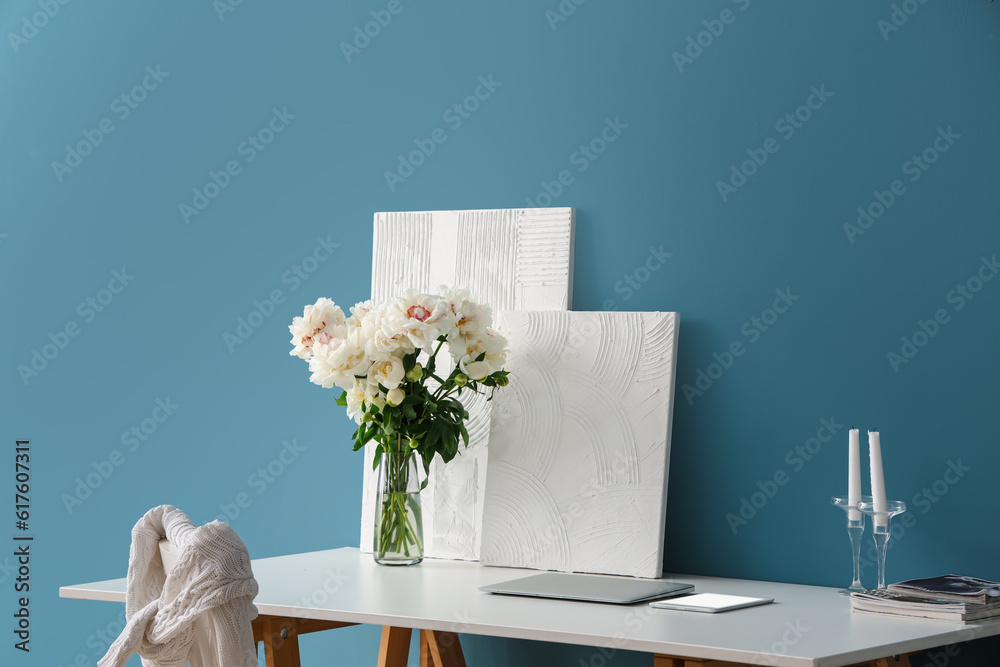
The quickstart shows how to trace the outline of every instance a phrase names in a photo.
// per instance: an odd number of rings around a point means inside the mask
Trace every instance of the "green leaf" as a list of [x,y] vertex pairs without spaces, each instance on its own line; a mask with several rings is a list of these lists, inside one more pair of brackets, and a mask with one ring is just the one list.
[[421,452],[420,451],[422,462],[424,467],[425,475],[425,480],[429,475],[429,468],[434,455],[434,451],[430,450],[426,450]]
[[347,407],[347,398],[346,400],[347,392],[343,391],[339,398],[335,398],[335,402],[337,406],[342,407]]
[[430,423],[425,422],[418,423],[409,425],[406,432],[413,437],[417,438],[418,440],[422,440],[422,438],[428,431],[430,427]]
[[425,446],[429,449],[434,448],[441,438],[441,424],[437,421],[433,421],[429,428],[425,442]]
[[365,433],[360,426],[355,432],[354,438],[355,442],[353,449],[353,451],[357,451],[366,445],[366,441],[364,437]]
[[447,463],[457,455],[457,439],[454,430],[450,428],[448,428],[442,437],[443,447],[442,457],[445,461]]
[[404,372],[407,372],[414,368],[419,351],[414,352],[403,356]]

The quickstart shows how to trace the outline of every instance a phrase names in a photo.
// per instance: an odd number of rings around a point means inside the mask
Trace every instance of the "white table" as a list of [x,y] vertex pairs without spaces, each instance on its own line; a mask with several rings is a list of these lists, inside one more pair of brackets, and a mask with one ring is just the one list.
[[[414,567],[382,567],[355,548],[347,548],[254,560],[251,564],[260,588],[255,602],[262,616],[255,626],[256,639],[264,642],[269,665],[295,665],[298,660],[297,634],[355,624],[383,625],[380,665],[405,665],[411,628],[421,629],[421,653],[426,665],[465,665],[455,632],[650,652],[656,667],[720,667],[751,664],[791,667],[841,667],[870,661],[880,666],[908,665],[907,654],[962,641],[1000,634],[1000,620],[964,625],[936,621],[853,614],[848,600],[830,588],[677,574],[674,580],[693,583],[697,592],[714,592],[775,598],[774,604],[715,614],[650,609],[645,603],[626,606],[494,595],[479,592],[477,587],[531,574],[526,570],[484,567],[476,563],[428,559]],[[124,602],[125,578],[60,588],[60,597]]]

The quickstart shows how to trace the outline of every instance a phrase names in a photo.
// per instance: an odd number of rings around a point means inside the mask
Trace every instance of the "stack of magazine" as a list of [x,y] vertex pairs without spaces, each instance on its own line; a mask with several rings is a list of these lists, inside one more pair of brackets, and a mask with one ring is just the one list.
[[884,590],[869,590],[851,594],[852,611],[870,613],[925,618],[958,622],[968,622],[1000,617],[1000,583],[972,577],[956,575],[947,575],[933,578],[910,580],[890,585]]

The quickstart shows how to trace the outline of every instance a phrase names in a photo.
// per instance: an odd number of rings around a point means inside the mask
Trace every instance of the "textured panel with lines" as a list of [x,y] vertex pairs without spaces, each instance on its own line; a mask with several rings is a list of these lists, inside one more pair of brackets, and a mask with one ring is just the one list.
[[662,574],[667,480],[679,316],[675,313],[577,312],[506,312],[499,314],[496,325],[511,341],[510,385],[493,400],[480,560],[487,565],[657,578]]
[[[506,310],[567,310],[571,305],[574,220],[576,212],[569,208],[375,213],[373,253],[372,297],[376,302],[396,295],[409,288],[433,292],[441,285],[468,287],[477,300],[491,305],[495,313]],[[483,397],[463,394],[462,400],[471,416],[468,423],[471,445],[445,467],[437,458],[431,468],[430,482],[422,495],[426,553],[427,557],[478,560],[484,498],[490,416],[489,405]],[[373,452],[371,447],[366,448],[362,506],[361,549],[371,552],[373,528],[376,475],[372,470]]]

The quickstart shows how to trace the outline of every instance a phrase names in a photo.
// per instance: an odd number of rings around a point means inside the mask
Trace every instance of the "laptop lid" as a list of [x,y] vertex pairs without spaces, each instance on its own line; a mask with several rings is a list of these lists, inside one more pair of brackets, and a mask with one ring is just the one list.
[[481,591],[497,594],[543,597],[617,604],[627,604],[693,592],[693,585],[662,579],[639,579],[615,576],[547,572],[480,587]]

